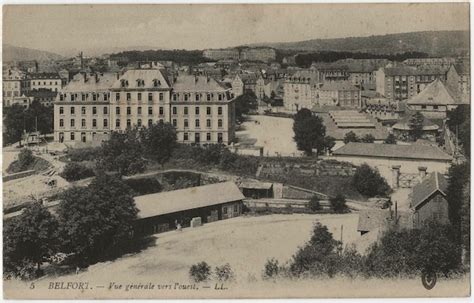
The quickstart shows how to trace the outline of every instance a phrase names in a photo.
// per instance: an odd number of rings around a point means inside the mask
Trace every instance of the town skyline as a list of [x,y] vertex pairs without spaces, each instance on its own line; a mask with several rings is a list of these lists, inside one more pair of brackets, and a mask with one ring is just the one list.
[[[331,5],[327,4],[287,5],[276,4],[263,6],[255,4],[191,5],[89,5],[85,7],[76,5],[16,6],[12,5],[4,7],[4,24],[10,24],[9,28],[4,26],[4,44],[52,52],[64,56],[72,56],[82,49],[88,55],[96,55],[127,50],[168,49],[191,49],[224,48],[256,44],[295,42],[317,39],[331,39],[428,31],[455,30],[469,30],[468,5],[465,3],[447,4],[410,4],[398,3],[396,4],[357,4]],[[327,25],[335,18],[344,18],[346,26],[335,28]],[[52,11],[54,18],[48,22],[42,22]],[[121,25],[116,24],[118,20],[127,20]],[[229,27],[229,22],[235,25]]]

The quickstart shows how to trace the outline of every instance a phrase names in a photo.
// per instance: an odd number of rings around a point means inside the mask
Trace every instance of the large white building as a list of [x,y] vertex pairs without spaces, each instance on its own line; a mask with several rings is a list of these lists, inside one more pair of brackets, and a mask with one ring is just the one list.
[[158,122],[169,122],[177,129],[178,142],[199,144],[214,143],[228,144],[233,141],[235,134],[235,107],[230,89],[226,88],[212,78],[203,76],[180,76],[176,78],[170,77],[164,70],[148,68],[127,70],[124,74],[106,73],[85,73],[79,74],[67,85],[59,93],[54,105],[54,133],[56,141],[71,144],[81,143],[90,144],[99,144],[103,140],[107,139],[111,131],[122,131],[132,127],[145,127]]

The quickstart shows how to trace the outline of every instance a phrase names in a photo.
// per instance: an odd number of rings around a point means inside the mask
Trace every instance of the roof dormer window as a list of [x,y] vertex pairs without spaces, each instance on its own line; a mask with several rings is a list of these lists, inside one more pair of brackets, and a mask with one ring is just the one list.
[[161,84],[160,80],[156,79],[154,79],[153,82],[153,86],[156,87],[162,86],[161,85]]
[[127,87],[128,87],[128,81],[124,79],[122,79],[121,82],[121,86],[122,88]]
[[137,87],[144,87],[145,85],[144,80],[142,79],[138,79],[136,80],[137,82]]

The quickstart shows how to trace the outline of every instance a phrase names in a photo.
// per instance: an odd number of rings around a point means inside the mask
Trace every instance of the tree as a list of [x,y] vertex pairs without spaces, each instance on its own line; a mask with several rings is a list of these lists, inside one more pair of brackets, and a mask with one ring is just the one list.
[[367,134],[359,140],[364,143],[374,143],[375,139],[375,137],[374,136],[370,134]]
[[57,241],[58,223],[54,216],[44,207],[39,203],[34,203],[24,209],[22,214],[5,222],[4,229],[4,264],[6,272],[10,272],[15,275],[19,275],[23,268],[29,264],[35,264],[37,267],[37,274],[39,274],[41,264],[54,254],[57,250]]
[[158,123],[154,124],[148,128],[145,128],[140,131],[141,140],[143,144],[146,155],[163,166],[170,158],[174,149],[176,148],[177,144],[177,137],[175,128],[169,123]]
[[385,196],[390,192],[390,188],[385,179],[381,176],[379,172],[366,164],[363,164],[357,168],[352,178],[352,185],[356,188],[358,192],[368,197],[381,196]]
[[37,100],[32,102],[32,103],[26,111],[25,113],[27,126],[27,131],[38,131],[42,134],[46,134],[54,132],[53,131],[54,111],[53,107],[47,107],[42,104]]
[[60,202],[57,212],[60,224],[60,235],[63,251],[67,253],[74,253],[77,265],[87,265],[120,252],[125,246],[130,237],[133,222],[136,218],[138,211],[135,206],[131,189],[117,177],[104,174],[100,174],[85,188],[74,187],[62,193]]
[[68,181],[75,181],[86,178],[94,176],[95,174],[93,170],[82,164],[75,162],[68,162],[60,174],[61,178],[62,177]]
[[448,202],[448,208],[450,221],[452,225],[457,232],[457,240],[460,241],[461,229],[461,220],[462,212],[461,214],[462,204],[465,199],[464,194],[464,187],[469,184],[470,176],[470,166],[468,161],[464,163],[451,166],[448,173],[448,179],[449,181],[447,189],[446,198]]
[[324,143],[325,149],[327,152],[331,152],[332,148],[334,147],[336,143],[336,139],[334,137],[330,136],[325,136],[324,139]]
[[313,195],[309,202],[309,205],[308,205],[311,211],[313,211],[313,212],[321,210],[320,200],[319,200],[318,196],[314,195]]
[[384,141],[385,144],[395,144],[397,143],[396,138],[394,134],[390,133]]
[[97,164],[98,168],[110,171],[117,171],[121,175],[130,175],[145,171],[146,162],[143,158],[143,151],[141,142],[139,140],[138,130],[136,129],[128,129],[125,133],[112,132],[109,140],[105,141],[102,143]]
[[345,197],[341,194],[337,194],[336,197],[330,198],[330,202],[334,211],[337,213],[342,213],[346,211],[347,209],[346,201]]
[[350,142],[360,142],[360,140],[358,136],[352,131],[346,133],[343,140],[345,144],[349,143]]
[[250,91],[245,91],[244,94],[237,97],[234,102],[235,106],[235,111],[236,119],[241,122],[243,122],[243,115],[247,115],[251,110],[255,110],[259,107],[258,106],[257,98],[254,92]]
[[447,124],[449,128],[453,134],[457,135],[459,142],[462,146],[464,154],[467,158],[470,158],[470,104],[460,104],[456,109],[452,110],[447,113]]
[[18,159],[19,165],[23,171],[25,169],[34,162],[35,158],[31,150],[26,148],[23,148],[20,152],[18,156]]
[[413,140],[414,141],[418,140],[418,139],[422,138],[423,132],[423,127],[424,117],[421,113],[417,111],[411,116],[409,120],[408,125],[410,129],[409,133]]
[[189,272],[190,277],[196,282],[203,282],[208,280],[211,274],[211,268],[206,262],[202,261],[202,262],[192,265]]
[[21,146],[22,135],[26,127],[25,123],[25,111],[23,107],[19,104],[15,104],[10,107],[5,109],[4,116],[5,114],[4,123],[5,129],[4,133],[5,135],[4,140],[8,143],[14,143],[19,141]]
[[297,113],[294,117],[293,130],[295,135],[294,139],[297,144],[298,149],[304,151],[308,155],[312,155],[313,149],[316,148],[319,154],[323,151],[325,146],[324,141],[326,129],[321,118],[312,114],[312,113],[309,109],[303,108],[297,112]]

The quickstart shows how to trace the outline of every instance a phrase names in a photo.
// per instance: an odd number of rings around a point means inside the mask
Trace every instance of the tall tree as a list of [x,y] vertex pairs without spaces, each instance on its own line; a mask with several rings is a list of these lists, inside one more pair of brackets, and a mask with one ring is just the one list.
[[379,172],[366,164],[363,164],[357,168],[352,178],[352,185],[356,188],[358,192],[364,195],[369,197],[380,196],[385,196],[390,192],[390,188],[385,179],[381,176]]
[[317,152],[320,153],[324,151],[324,148],[326,129],[321,118],[312,114],[312,113],[309,109],[303,108],[297,112],[297,113],[294,117],[293,130],[295,135],[294,139],[297,144],[298,149],[304,151],[308,155],[312,155],[313,149],[317,149]]
[[[448,206],[449,214],[450,221],[453,226],[457,232],[456,233],[459,237],[461,234],[461,230],[462,204],[465,199],[464,194],[464,187],[469,184],[470,172],[470,168],[469,161],[461,164],[453,165],[449,168],[448,179],[449,181],[446,195],[447,195]],[[460,237],[456,240],[460,241]]]
[[34,100],[26,112],[27,130],[30,131],[38,131],[42,134],[50,134],[53,130],[53,120],[54,118],[53,107],[46,107],[38,101]]
[[424,117],[421,113],[417,111],[410,117],[408,125],[409,125],[410,130],[410,134],[411,136],[413,141],[415,141],[421,138],[422,138],[423,132],[423,127]]
[[54,216],[44,207],[39,203],[34,203],[23,210],[22,214],[4,223],[4,264],[6,271],[13,273],[14,275],[18,275],[25,264],[31,263],[36,265],[39,271],[41,264],[45,261],[57,251],[57,242],[58,223]]
[[375,137],[371,134],[367,134],[361,138],[360,141],[364,143],[374,143],[375,139]]
[[22,134],[26,128],[25,111],[23,107],[19,104],[15,104],[9,108],[5,108],[4,117],[5,135],[4,140],[8,143],[14,143],[19,141],[21,145]]
[[248,114],[251,110],[255,110],[258,108],[258,104],[256,95],[252,91],[248,91],[244,93],[244,94],[237,97],[234,102],[235,104],[235,109],[236,119],[241,122],[244,120],[243,116]]
[[177,145],[177,137],[175,128],[171,124],[167,123],[158,123],[146,128],[142,129],[140,132],[141,141],[143,144],[146,156],[156,161],[162,165],[169,160],[171,156],[173,151]]
[[145,171],[146,163],[143,157],[142,143],[140,143],[138,130],[135,128],[127,130],[123,133],[116,132],[112,132],[109,140],[103,142],[101,147],[97,164],[98,168],[108,171],[117,171],[121,175],[129,175]]
[[345,144],[349,143],[350,142],[360,142],[360,138],[352,131],[348,131],[350,132],[346,133],[343,140]]
[[60,224],[60,235],[63,251],[69,253],[74,253],[78,265],[86,265],[105,258],[114,253],[119,252],[121,247],[129,239],[133,222],[136,218],[138,211],[135,206],[131,189],[117,177],[104,174],[100,174],[90,184],[87,188],[74,187],[64,192],[61,196],[61,202],[57,210]]

